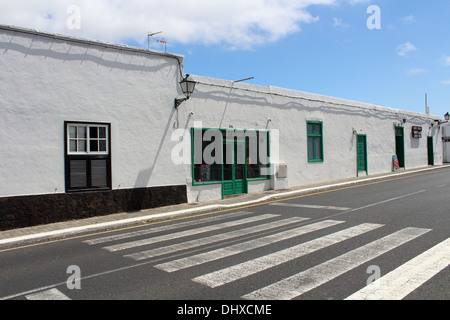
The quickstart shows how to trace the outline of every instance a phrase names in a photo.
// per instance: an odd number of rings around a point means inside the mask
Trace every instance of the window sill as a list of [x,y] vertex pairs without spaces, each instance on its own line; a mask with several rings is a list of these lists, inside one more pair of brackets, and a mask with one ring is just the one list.
[[89,192],[91,193],[95,192],[112,191],[112,189],[110,188],[87,188],[85,189],[75,189],[67,190],[66,192],[67,194],[74,193],[85,193]]

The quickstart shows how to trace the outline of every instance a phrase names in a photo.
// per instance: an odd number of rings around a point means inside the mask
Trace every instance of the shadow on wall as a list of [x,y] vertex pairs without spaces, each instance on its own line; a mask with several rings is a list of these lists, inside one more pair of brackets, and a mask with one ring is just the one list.
[[[160,64],[156,66],[145,66],[140,64],[134,65],[117,61],[117,59],[113,60],[108,60],[101,56],[97,56],[88,52],[93,46],[86,47],[84,53],[70,53],[72,47],[81,47],[74,45],[69,45],[67,52],[57,52],[52,49],[52,44],[56,41],[43,38],[39,38],[39,41],[49,46],[49,49],[40,49],[32,48],[33,42],[31,42],[29,47],[11,42],[15,39],[13,35],[10,42],[0,42],[0,49],[4,50],[4,53],[8,51],[14,51],[19,52],[26,56],[38,56],[46,58],[50,58],[62,61],[80,61],[81,64],[85,61],[89,61],[102,66],[113,69],[120,69],[130,71],[136,71],[153,73],[172,65],[174,65],[168,62]],[[113,53],[117,50],[114,49],[102,48],[104,50]],[[116,53],[116,55],[123,54],[127,51],[121,51],[120,53]]]
[[[158,162],[165,140],[168,136],[170,128],[178,129],[179,125],[178,113],[178,109],[172,108],[168,117],[168,120],[163,132],[159,138],[159,144],[154,158],[151,167],[140,170],[136,178],[133,191],[131,197],[134,211],[148,208],[153,202],[160,203],[170,203],[172,204],[187,203],[187,196],[186,192],[182,197],[179,193],[171,194],[171,193],[164,195],[148,193],[146,190],[156,189],[157,187],[152,188],[150,185],[154,170]],[[188,117],[184,125],[184,129],[187,130],[191,118]],[[160,199],[160,197],[175,197],[178,199]],[[157,197],[154,199],[149,199],[152,197]],[[176,119],[173,118],[176,113]],[[154,140],[155,136],[151,139]]]

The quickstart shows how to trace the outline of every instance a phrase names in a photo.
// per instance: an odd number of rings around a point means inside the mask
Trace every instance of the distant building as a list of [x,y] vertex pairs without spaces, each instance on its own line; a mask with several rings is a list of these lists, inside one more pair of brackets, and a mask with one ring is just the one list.
[[393,158],[396,154],[400,168],[416,168],[443,164],[442,135],[438,117],[269,86],[265,87],[192,75],[197,84],[191,98],[175,108],[173,99],[184,97],[179,84],[184,77],[183,57],[179,55],[52,34],[8,26],[0,26],[0,229],[6,229],[182,203],[220,199],[228,195],[284,188],[339,179],[390,172],[395,169]]

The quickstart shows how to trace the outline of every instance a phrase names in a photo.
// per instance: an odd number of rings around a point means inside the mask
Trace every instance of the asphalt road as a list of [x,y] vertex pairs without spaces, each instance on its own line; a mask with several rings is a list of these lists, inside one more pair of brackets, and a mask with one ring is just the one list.
[[379,181],[319,192],[287,199],[193,217],[181,217],[168,221],[75,237],[68,237],[54,241],[0,250],[0,299],[7,300],[59,299],[82,300],[115,299],[164,300],[276,300],[324,300],[367,299],[450,300],[450,248],[450,169],[442,168],[435,170],[389,178]]

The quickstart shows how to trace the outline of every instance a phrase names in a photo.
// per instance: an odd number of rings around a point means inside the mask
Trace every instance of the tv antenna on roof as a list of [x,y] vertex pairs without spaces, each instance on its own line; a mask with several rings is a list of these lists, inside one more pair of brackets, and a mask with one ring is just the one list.
[[153,33],[148,32],[148,49],[150,49],[150,38],[154,36],[155,35],[160,34],[163,32],[162,31]]

